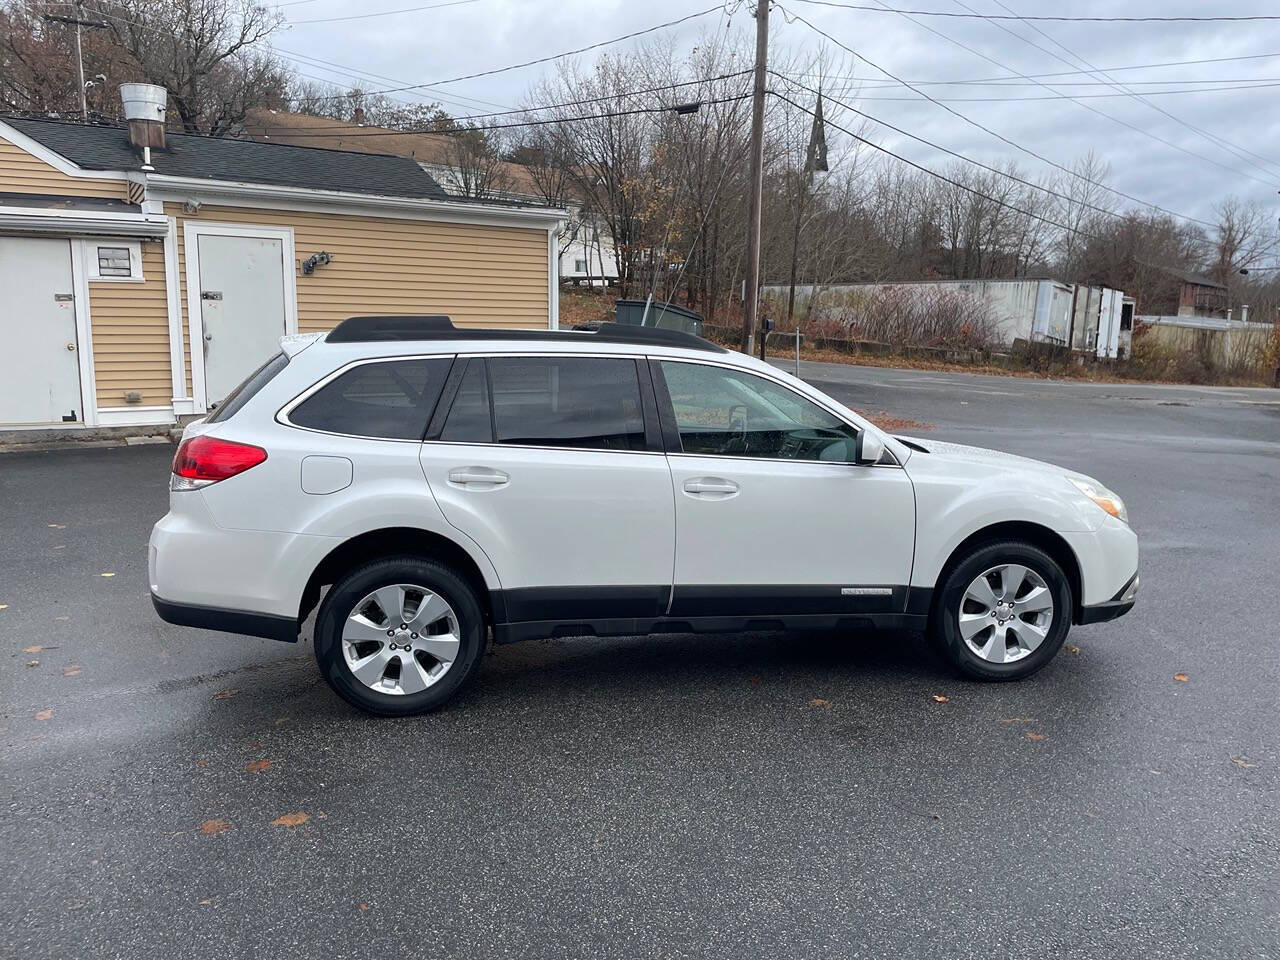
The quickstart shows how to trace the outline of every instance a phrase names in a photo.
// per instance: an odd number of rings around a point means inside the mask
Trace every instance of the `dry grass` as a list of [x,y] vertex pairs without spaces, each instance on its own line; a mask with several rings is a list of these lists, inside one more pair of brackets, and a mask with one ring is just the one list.
[[926,431],[935,428],[932,424],[909,418],[895,416],[885,411],[865,412],[862,415],[885,431],[891,433],[903,431]]

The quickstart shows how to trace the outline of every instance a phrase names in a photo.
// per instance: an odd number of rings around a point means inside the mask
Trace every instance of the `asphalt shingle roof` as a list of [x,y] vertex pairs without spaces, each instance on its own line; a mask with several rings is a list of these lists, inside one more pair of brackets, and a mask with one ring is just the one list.
[[[166,150],[152,150],[152,164],[157,174],[223,181],[232,181],[418,199],[450,199],[436,181],[411,158],[193,135],[168,133]],[[2,121],[85,170],[127,171],[140,169],[141,159],[130,143],[126,128],[14,117],[0,117]]]

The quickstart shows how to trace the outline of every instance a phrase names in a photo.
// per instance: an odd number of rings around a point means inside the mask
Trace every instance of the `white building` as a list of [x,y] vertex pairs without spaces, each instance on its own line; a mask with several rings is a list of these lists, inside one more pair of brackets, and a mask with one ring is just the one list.
[[[1017,340],[1066,346],[1104,358],[1127,356],[1130,349],[1134,300],[1117,290],[1063,283],[1049,279],[1002,279],[915,281],[827,285],[817,288],[820,297],[856,291],[923,290],[942,290],[981,299],[995,327],[998,340],[1009,347]],[[796,303],[803,303],[813,295],[813,285],[797,285]],[[785,297],[789,289],[784,284],[764,287],[767,294]]]

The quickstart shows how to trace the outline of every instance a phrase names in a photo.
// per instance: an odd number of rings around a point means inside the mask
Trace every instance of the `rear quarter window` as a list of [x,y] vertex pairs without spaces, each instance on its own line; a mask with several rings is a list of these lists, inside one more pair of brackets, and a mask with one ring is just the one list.
[[452,362],[452,357],[422,359],[374,361],[360,364],[338,375],[289,411],[286,418],[292,425],[326,432],[379,439],[420,440],[424,434]]
[[289,357],[282,352],[272,357],[236,387],[225,399],[206,419],[211,423],[221,422],[229,419],[281,371],[289,364]]

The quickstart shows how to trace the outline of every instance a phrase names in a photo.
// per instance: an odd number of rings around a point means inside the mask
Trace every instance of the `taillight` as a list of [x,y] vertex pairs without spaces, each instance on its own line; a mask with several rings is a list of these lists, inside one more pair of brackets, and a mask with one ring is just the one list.
[[172,467],[173,477],[170,485],[172,490],[189,490],[196,489],[239,474],[267,460],[267,452],[260,447],[207,436],[195,436],[183,441],[176,452]]

